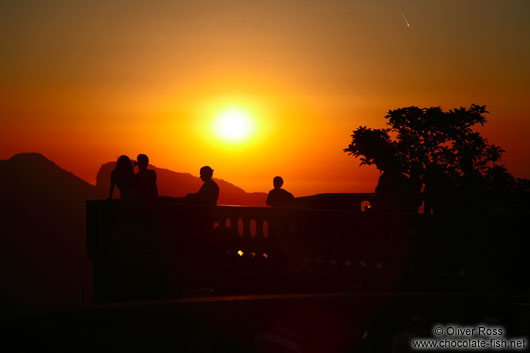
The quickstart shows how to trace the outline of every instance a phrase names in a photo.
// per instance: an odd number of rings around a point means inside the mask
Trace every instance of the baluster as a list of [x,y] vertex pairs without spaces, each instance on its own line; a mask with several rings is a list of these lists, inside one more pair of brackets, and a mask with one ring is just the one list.
[[263,219],[259,219],[257,218],[255,219],[256,227],[256,231],[254,239],[254,243],[255,245],[254,247],[257,254],[257,256],[262,256],[262,255],[264,251],[264,244],[263,223]]
[[244,216],[240,218],[242,222],[242,228],[241,243],[242,249],[244,253],[244,256],[250,256],[250,253],[252,250],[251,242],[252,240],[250,232],[250,218],[246,216]]
[[240,248],[239,243],[240,245],[240,237],[238,231],[238,219],[236,216],[232,216],[228,219],[230,219],[231,231],[230,229],[231,250],[232,252],[237,254],[237,252]]
[[250,226],[251,218],[249,217],[244,217],[242,218],[243,222],[243,237],[247,238],[251,238]]

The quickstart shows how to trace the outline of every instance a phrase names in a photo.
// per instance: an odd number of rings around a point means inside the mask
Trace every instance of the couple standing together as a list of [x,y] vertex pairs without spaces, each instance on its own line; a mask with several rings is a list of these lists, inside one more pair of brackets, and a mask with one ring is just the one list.
[[[112,199],[114,188],[117,187],[120,192],[120,198],[123,200],[136,200],[145,201],[154,200],[158,197],[157,176],[154,170],[148,169],[149,160],[146,154],[139,154],[136,161],[131,161],[129,157],[125,155],[120,156],[117,161],[115,169],[111,172],[111,184],[109,194],[109,199]],[[138,166],[138,172],[134,174],[134,166]]]

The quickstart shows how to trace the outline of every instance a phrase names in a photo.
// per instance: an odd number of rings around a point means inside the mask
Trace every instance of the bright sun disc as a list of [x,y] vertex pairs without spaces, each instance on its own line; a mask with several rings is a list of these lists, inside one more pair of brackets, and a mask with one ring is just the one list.
[[244,110],[236,108],[230,108],[222,111],[217,115],[215,122],[215,134],[221,139],[228,142],[240,142],[250,137],[253,132],[253,121],[249,114]]

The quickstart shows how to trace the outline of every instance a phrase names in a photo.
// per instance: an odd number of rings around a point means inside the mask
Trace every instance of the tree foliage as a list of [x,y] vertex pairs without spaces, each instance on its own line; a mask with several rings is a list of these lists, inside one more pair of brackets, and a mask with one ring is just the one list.
[[402,172],[415,175],[423,178],[429,169],[435,167],[443,168],[449,175],[455,177],[461,173],[464,160],[471,161],[474,168],[483,173],[493,170],[499,173],[500,169],[493,169],[500,160],[501,156],[505,151],[498,146],[492,144],[478,132],[472,129],[478,125],[483,126],[486,122],[486,107],[473,104],[468,108],[461,107],[444,112],[440,107],[420,108],[414,106],[391,110],[385,117],[387,127],[382,129],[373,129],[361,126],[351,134],[352,141],[344,151],[349,154],[360,159],[362,165],[370,165],[376,163],[381,156],[390,155],[399,163]]

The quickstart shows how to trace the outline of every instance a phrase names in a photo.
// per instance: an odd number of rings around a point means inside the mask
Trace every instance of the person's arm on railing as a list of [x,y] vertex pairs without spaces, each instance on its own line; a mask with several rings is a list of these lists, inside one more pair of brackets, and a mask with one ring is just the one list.
[[157,184],[157,176],[155,171],[153,171],[154,177],[154,197],[155,199],[158,198],[159,194]]
[[114,183],[111,183],[109,194],[108,200],[112,199],[114,187]]
[[112,173],[111,176],[111,180],[108,200],[111,200],[113,196],[113,192],[115,185],[114,175],[113,174],[115,173]]

